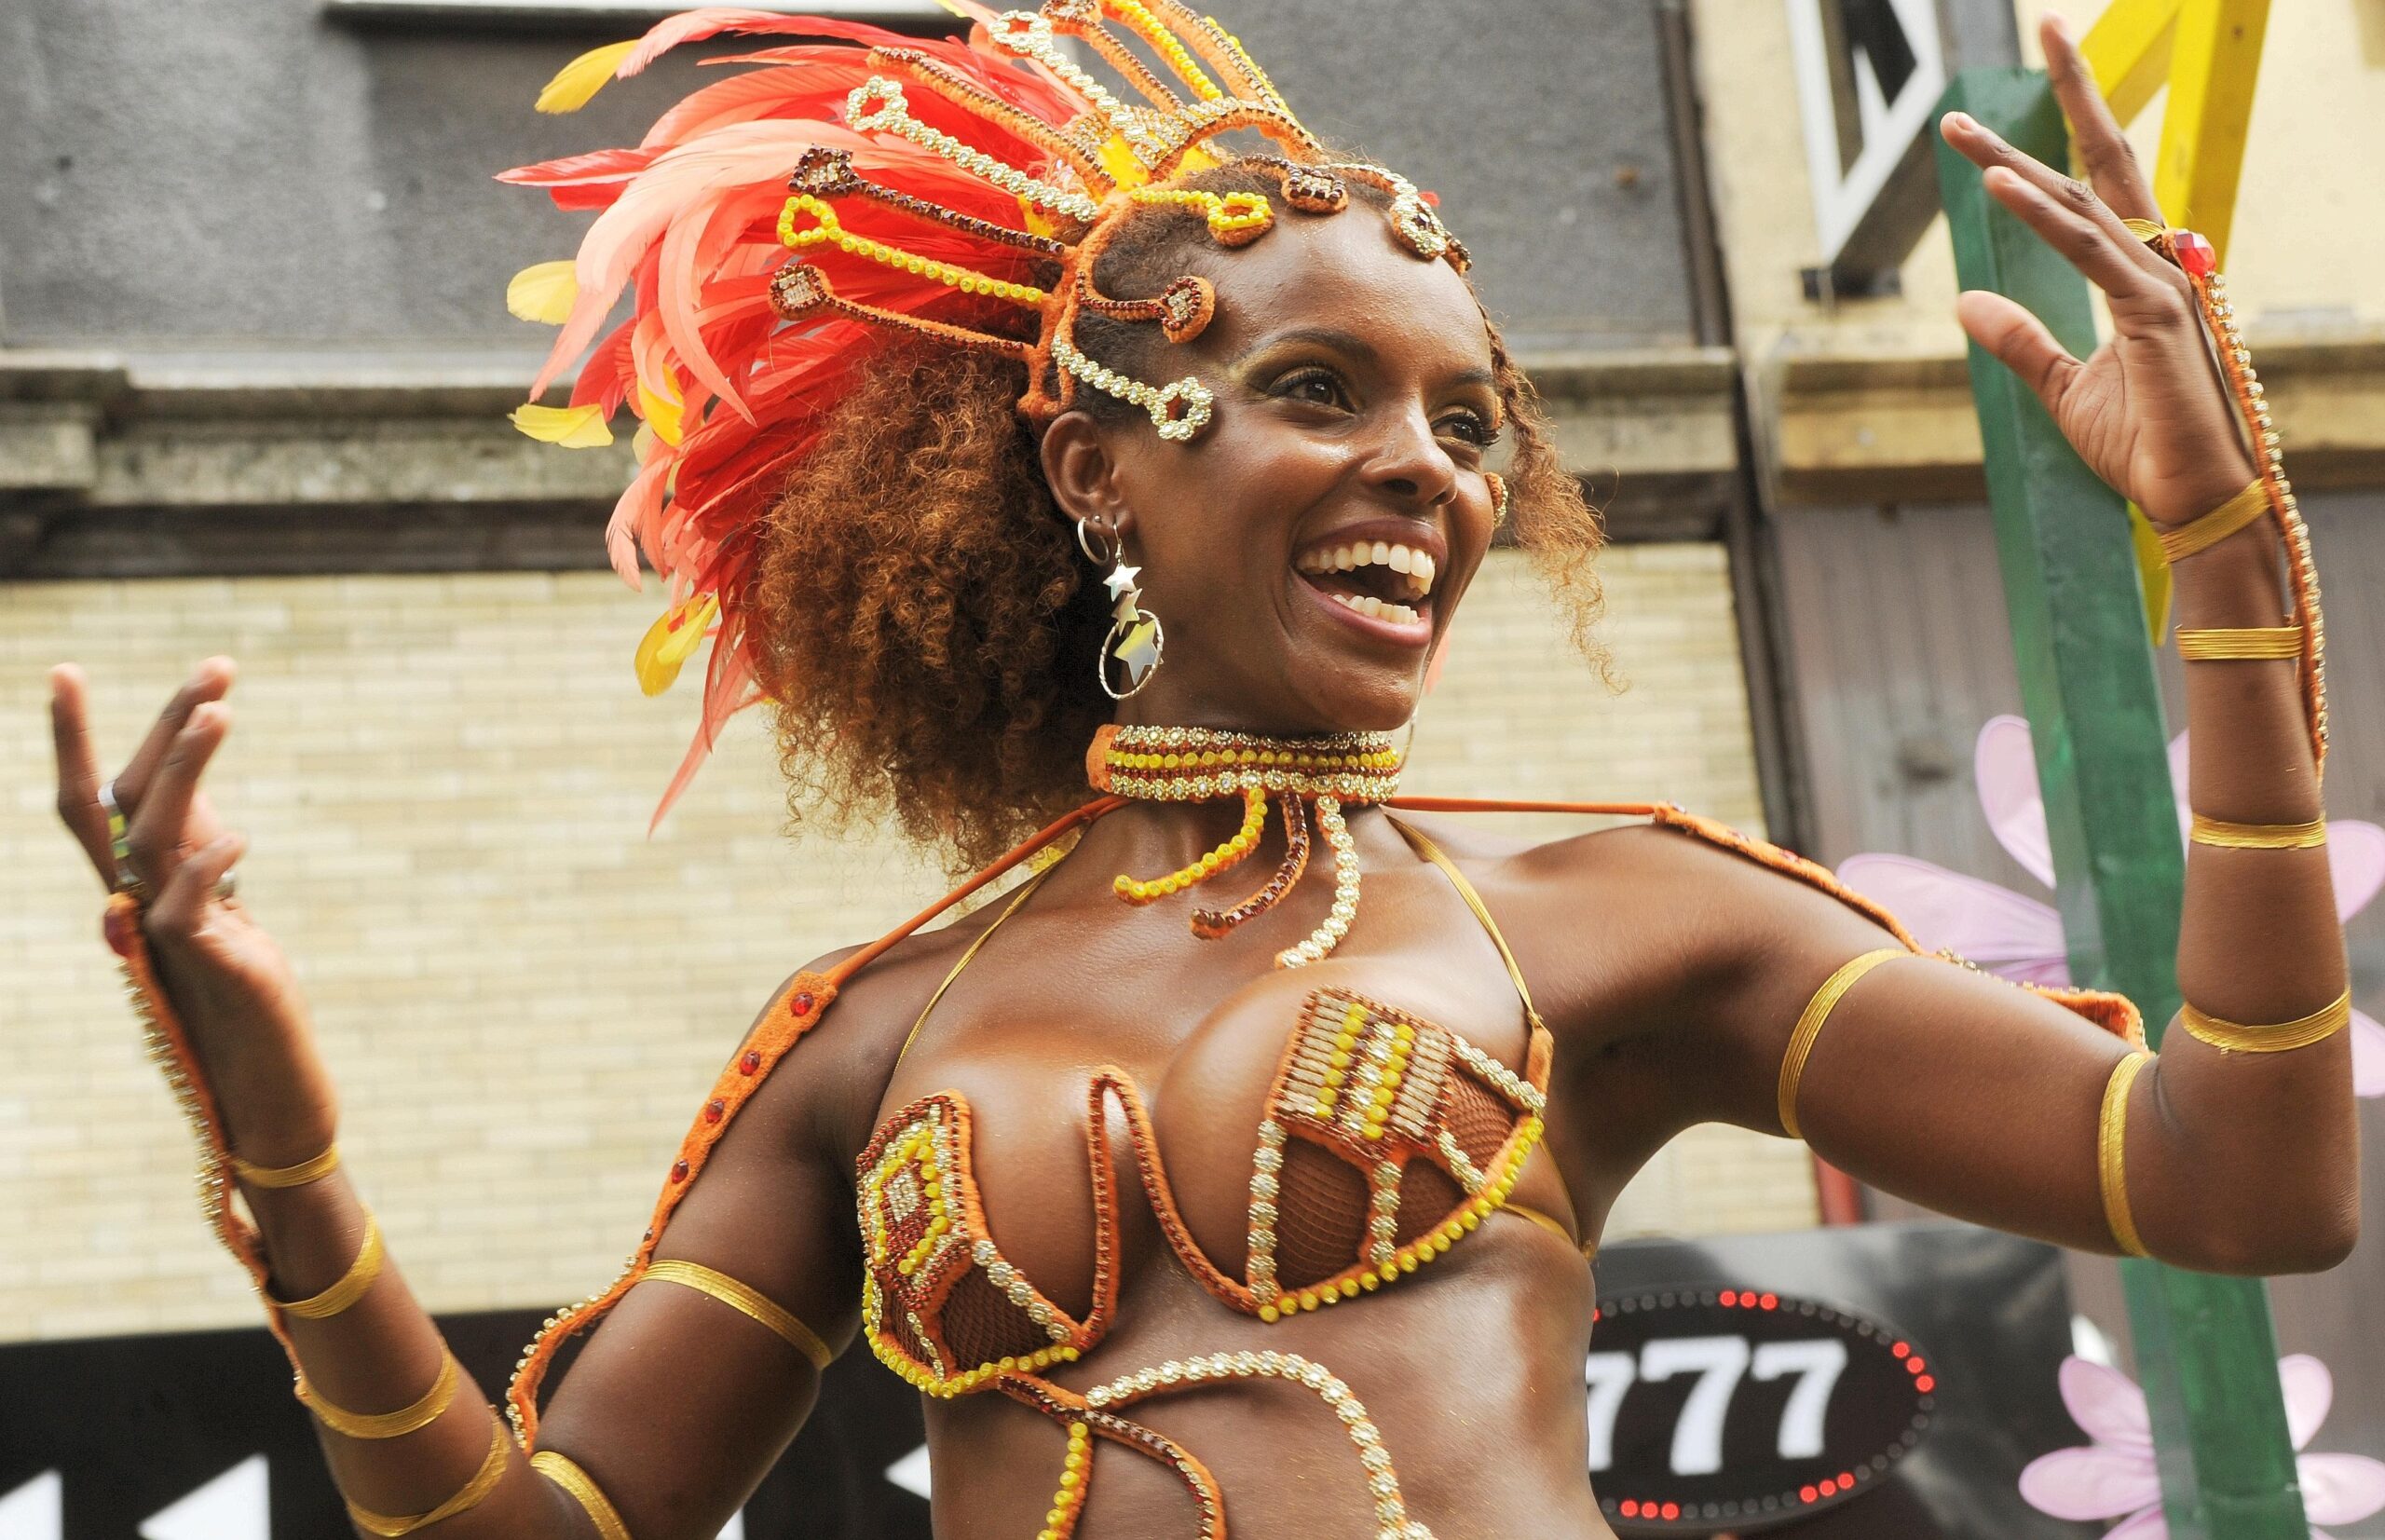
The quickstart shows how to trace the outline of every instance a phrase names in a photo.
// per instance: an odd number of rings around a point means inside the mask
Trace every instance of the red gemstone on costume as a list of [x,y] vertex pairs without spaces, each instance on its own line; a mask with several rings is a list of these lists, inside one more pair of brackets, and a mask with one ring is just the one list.
[[672,1170],[672,1180],[675,1183],[684,1181],[688,1179],[690,1169],[688,1162],[683,1158],[675,1161]]
[[726,1106],[725,1099],[714,1098],[707,1103],[703,1114],[707,1123],[718,1124],[725,1115]]
[[2173,247],[2179,264],[2186,271],[2198,277],[2210,275],[2216,267],[2215,251],[2207,238],[2193,231],[2181,229],[2172,233]]
[[815,997],[810,992],[798,992],[794,998],[792,1003],[794,1014],[800,1015],[808,1015],[814,1008]]
[[739,1062],[740,1074],[751,1077],[758,1071],[761,1061],[759,1051],[748,1050],[742,1056]]

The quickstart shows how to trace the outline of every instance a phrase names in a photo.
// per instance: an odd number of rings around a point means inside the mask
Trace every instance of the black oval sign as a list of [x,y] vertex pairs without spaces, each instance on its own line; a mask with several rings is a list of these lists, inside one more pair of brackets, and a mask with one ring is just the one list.
[[1591,1477],[1609,1521],[1624,1534],[1710,1533],[1719,1522],[1744,1532],[1783,1523],[1863,1494],[1920,1441],[1932,1418],[1939,1385],[1927,1351],[1892,1328],[1832,1306],[1754,1288],[1691,1288],[1604,1299],[1598,1307],[1592,1351],[1587,1362]]

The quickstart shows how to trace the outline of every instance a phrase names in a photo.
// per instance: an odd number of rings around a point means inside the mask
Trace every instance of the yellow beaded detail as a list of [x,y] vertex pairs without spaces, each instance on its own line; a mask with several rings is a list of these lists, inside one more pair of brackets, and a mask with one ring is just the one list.
[[346,1274],[337,1281],[320,1293],[304,1300],[285,1302],[266,1297],[268,1306],[304,1318],[320,1319],[337,1315],[352,1306],[377,1278],[385,1255],[377,1221],[368,1214],[365,1233],[357,1257]]
[[[966,268],[910,252],[845,229],[828,203],[808,193],[791,196],[782,211],[777,228],[781,242],[797,251],[825,243],[846,252],[942,283],[966,293],[988,295],[1030,308],[1040,307],[1048,296],[1044,290],[984,275]],[[798,227],[798,216],[808,214],[817,221],[811,227]]]
[[308,1184],[320,1179],[338,1166],[340,1158],[337,1147],[334,1143],[315,1157],[293,1165],[271,1168],[257,1166],[234,1154],[230,1159],[234,1172],[245,1184],[263,1189],[288,1189]]
[[2213,1016],[2187,1003],[2182,1007],[2180,1022],[2195,1039],[2223,1050],[2260,1053],[2291,1051],[2321,1042],[2350,1025],[2351,1001],[2349,990],[2310,1015],[2277,1024],[2242,1024]]
[[451,1352],[443,1352],[443,1362],[434,1383],[425,1395],[410,1406],[388,1413],[365,1414],[348,1411],[327,1401],[301,1376],[294,1385],[294,1395],[321,1423],[349,1438],[371,1440],[392,1438],[416,1430],[436,1420],[452,1402],[458,1380],[458,1366]]
[[2276,660],[2298,660],[2302,652],[2303,634],[2299,626],[2291,625],[2272,627],[2180,629],[2176,634],[2179,657],[2186,661]]
[[1161,187],[1138,188],[1129,195],[1134,202],[1145,205],[1175,205],[1192,209],[1203,214],[1212,237],[1224,244],[1242,244],[1271,227],[1274,217],[1272,205],[1263,194],[1242,192],[1220,194],[1205,190]]
[[1036,1540],[1067,1540],[1072,1533],[1085,1498],[1091,1472],[1090,1430],[1084,1423],[1071,1423],[1068,1428],[1067,1446],[1057,1489]]
[[1256,849],[1263,834],[1266,812],[1266,792],[1256,785],[1246,789],[1243,821],[1236,834],[1186,866],[1158,879],[1138,880],[1121,873],[1113,881],[1115,895],[1133,906],[1145,906],[1200,883],[1239,864]]
[[346,1503],[350,1519],[360,1527],[386,1540],[394,1540],[475,1507],[491,1493],[506,1473],[512,1446],[503,1421],[492,1417],[492,1444],[480,1468],[463,1489],[431,1510],[416,1516],[393,1517],[375,1513],[350,1502]]
[[2149,1255],[2135,1226],[2127,1192],[2124,1162],[2125,1131],[2130,1086],[2153,1056],[2132,1052],[2115,1064],[2104,1094],[2099,1123],[2098,1148],[2099,1183],[2107,1223],[2115,1242],[2126,1255],[2142,1257]]
[[586,1471],[566,1456],[552,1450],[542,1450],[530,1456],[531,1468],[549,1478],[574,1498],[586,1512],[603,1540],[631,1540],[630,1532],[603,1492]]
[[794,1315],[741,1281],[710,1268],[681,1259],[660,1259],[651,1262],[639,1280],[675,1283],[711,1297],[766,1327],[805,1356],[816,1370],[825,1370],[834,1356],[825,1342]]
[[1796,1111],[1796,1101],[1804,1070],[1819,1031],[1833,1010],[1850,988],[1872,969],[1890,960],[1914,954],[1896,948],[1884,948],[1860,955],[1840,967],[1816,990],[1797,1021],[1781,1064],[1777,1093],[1778,1113],[1785,1134],[1792,1138],[1803,1138]]
[[1138,0],[1106,0],[1106,7],[1162,56],[1172,71],[1202,100],[1220,100],[1224,93],[1201,68],[1189,49]]
[[2324,818],[2300,824],[2282,825],[2240,824],[2207,818],[2198,812],[2191,820],[2190,838],[2193,843],[2218,848],[2262,850],[2289,850],[2321,848],[2326,843],[2326,824]]

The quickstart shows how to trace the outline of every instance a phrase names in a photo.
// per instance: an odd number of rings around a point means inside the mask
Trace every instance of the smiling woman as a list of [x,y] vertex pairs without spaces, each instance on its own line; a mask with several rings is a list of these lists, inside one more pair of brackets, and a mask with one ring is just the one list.
[[[891,812],[916,841],[981,871],[905,927],[796,972],[728,1057],[621,1274],[531,1344],[507,1398],[516,1438],[458,1381],[333,1150],[337,1106],[286,961],[228,887],[238,849],[197,792],[226,726],[227,667],[203,669],[123,772],[100,784],[72,671],[56,681],[61,812],[113,888],[108,929],[205,1152],[210,1214],[263,1290],[359,1529],[376,1535],[699,1537],[716,1533],[804,1422],[825,1365],[857,1338],[927,1397],[938,1535],[1070,1540],[1323,1540],[1609,1533],[1585,1476],[1589,1262],[1618,1192],[1655,1151],[1701,1121],[1806,1137],[1842,1168],[1952,1213],[2077,1246],[2238,1272],[2327,1267],[2350,1247],[2351,1142],[2342,948],[2317,838],[2316,595],[2275,464],[2256,480],[2195,322],[2174,232],[2143,242],[2099,200],[1957,117],[1945,130],[2006,201],[2110,290],[2120,335],[2081,362],[2010,307],[1967,296],[1965,324],[2037,387],[2092,462],[2166,525],[2204,668],[2189,684],[2205,838],[2189,871],[2186,1030],[2156,1059],[2125,1000],[2012,985],[1924,957],[1898,923],[1797,857],[1662,804],[1540,804],[1642,822],[1533,846],[1414,816],[1491,806],[1399,795],[1400,738],[1502,518],[1551,564],[1581,625],[1595,612],[1597,522],[1565,476],[1432,201],[1398,176],[1318,144],[1231,35],[1174,0],[1051,0],[947,45],[753,10],[696,11],[566,68],[544,101],[566,108],[679,43],[730,31],[842,38],[770,49],[667,114],[643,144],[511,172],[599,214],[574,266],[525,279],[518,298],[565,327],[539,388],[587,353],[569,408],[523,411],[534,433],[586,443],[625,404],[641,418],[640,468],[609,532],[624,577],[650,561],[673,590],[643,661],[660,689],[709,628],[704,724],[675,794],[728,714],[769,696],[800,811]],[[2152,216],[2065,34],[2047,31],[2060,87],[2108,198]],[[2283,645],[2276,547],[2242,537],[2266,511],[2285,533],[2303,643]],[[954,903],[1032,865],[1003,903],[929,932]],[[1063,36],[1109,62],[1138,103],[1087,75]],[[601,1322],[547,1397],[559,1351]]]

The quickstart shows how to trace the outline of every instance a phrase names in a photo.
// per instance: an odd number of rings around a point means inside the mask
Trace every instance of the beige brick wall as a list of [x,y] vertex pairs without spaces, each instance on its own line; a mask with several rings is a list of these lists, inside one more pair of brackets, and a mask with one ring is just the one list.
[[[145,1061],[96,932],[97,892],[53,821],[42,671],[62,658],[87,665],[105,752],[118,757],[179,673],[212,650],[241,660],[236,731],[211,781],[228,815],[252,834],[243,892],[295,957],[347,1099],[342,1140],[412,1279],[435,1309],[539,1304],[579,1296],[609,1275],[642,1223],[671,1150],[717,1066],[771,987],[800,961],[894,923],[941,885],[884,842],[784,839],[778,787],[755,723],[742,724],[656,838],[642,829],[691,727],[692,690],[644,701],[626,668],[653,605],[599,574],[84,582],[0,587],[0,857],[13,897],[0,911],[0,1340],[250,1323],[255,1315],[237,1271],[204,1234],[188,1196],[188,1142]],[[1712,546],[1639,546],[1611,553],[1609,641],[1636,688],[1610,697],[1559,642],[1545,591],[1515,557],[1497,555],[1469,599],[1442,685],[1422,718],[1412,787],[1450,793],[1670,797],[1753,827],[1759,811],[1722,552]],[[1724,1130],[1698,1130],[1658,1159],[1618,1208],[1615,1233],[1768,1228],[1807,1222],[1813,1203],[1801,1147]]]

